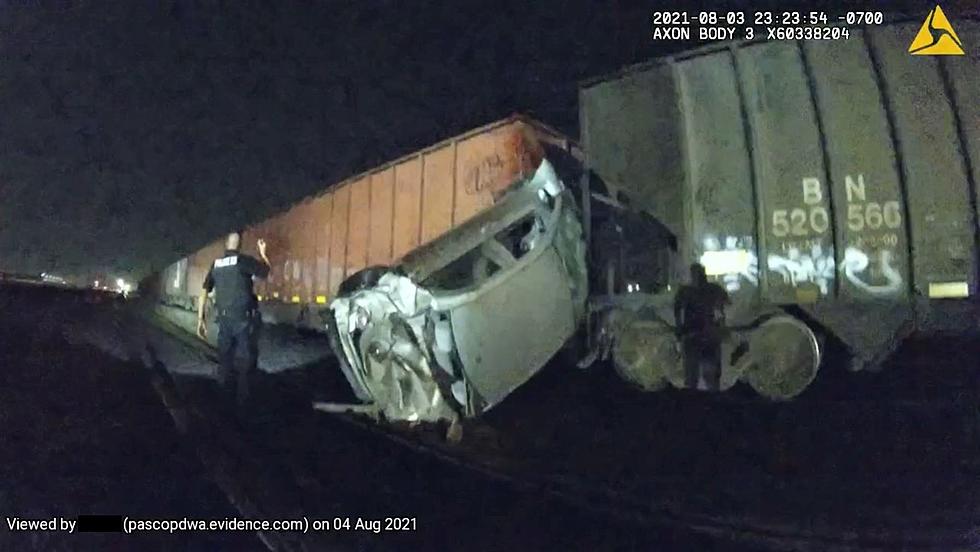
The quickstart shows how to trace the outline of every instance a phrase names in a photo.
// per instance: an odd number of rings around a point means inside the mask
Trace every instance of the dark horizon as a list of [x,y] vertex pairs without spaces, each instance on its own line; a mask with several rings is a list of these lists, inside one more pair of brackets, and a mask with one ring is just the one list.
[[[364,1],[357,4],[168,1],[156,3],[31,2],[0,2],[0,108],[6,116],[0,131],[0,184],[5,200],[0,208],[0,270],[19,272],[53,271],[68,277],[104,271],[140,277],[207,243],[230,228],[260,220],[347,177],[459,133],[518,112],[534,117],[573,137],[577,136],[577,82],[697,44],[657,43],[649,39],[649,13],[667,6],[661,2],[573,0],[556,9],[550,3],[482,2],[412,4],[387,0]],[[749,9],[749,2],[724,2],[735,9]],[[816,2],[806,6],[845,6],[840,2]]]

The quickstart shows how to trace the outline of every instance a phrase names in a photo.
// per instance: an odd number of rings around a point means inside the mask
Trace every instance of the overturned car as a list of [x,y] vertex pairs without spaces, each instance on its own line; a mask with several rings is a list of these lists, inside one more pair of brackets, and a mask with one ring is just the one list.
[[396,267],[371,267],[348,278],[331,304],[330,335],[341,366],[357,397],[365,403],[357,408],[391,420],[416,421],[454,420],[477,416],[496,405],[535,374],[574,335],[585,313],[587,296],[585,248],[580,217],[571,195],[546,159],[530,178],[515,182],[493,206],[457,228],[407,255]]

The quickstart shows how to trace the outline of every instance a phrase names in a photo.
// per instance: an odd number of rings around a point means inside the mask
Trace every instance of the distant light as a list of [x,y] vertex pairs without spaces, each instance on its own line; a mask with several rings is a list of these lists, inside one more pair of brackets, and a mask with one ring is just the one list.
[[100,283],[99,280],[95,280],[94,285],[95,287],[99,287]]
[[52,274],[46,273],[42,273],[41,276],[43,281],[53,283],[62,284],[63,286],[67,282],[62,278],[58,276]]
[[120,278],[116,280],[116,283],[117,287],[122,288],[125,284],[124,280]]

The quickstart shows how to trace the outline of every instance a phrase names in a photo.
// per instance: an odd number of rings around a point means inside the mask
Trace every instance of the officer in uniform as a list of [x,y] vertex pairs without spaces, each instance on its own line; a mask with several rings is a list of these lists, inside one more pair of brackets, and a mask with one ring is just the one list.
[[[227,237],[225,254],[220,258],[215,260],[205,279],[198,309],[197,333],[204,340],[207,335],[205,316],[207,296],[214,289],[215,296],[216,320],[219,326],[218,345],[221,372],[218,379],[222,388],[229,389],[229,380],[237,374],[237,405],[243,408],[248,398],[248,375],[257,369],[259,317],[257,299],[253,290],[253,277],[266,278],[271,267],[266,253],[266,242],[262,239],[256,240],[261,261],[240,252],[241,232],[233,232]],[[241,370],[235,370],[236,351],[241,351],[246,361]]]
[[690,265],[691,284],[682,286],[675,297],[674,312],[678,333],[683,349],[685,373],[685,388],[696,389],[700,378],[702,365],[706,368],[704,377],[707,388],[712,391],[716,391],[720,388],[721,365],[721,346],[725,323],[724,307],[731,303],[727,292],[720,286],[707,280],[704,267],[698,263]]

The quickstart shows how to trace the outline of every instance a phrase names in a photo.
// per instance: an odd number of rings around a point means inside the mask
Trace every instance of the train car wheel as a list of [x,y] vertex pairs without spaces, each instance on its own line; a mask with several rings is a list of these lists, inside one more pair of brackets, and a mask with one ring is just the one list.
[[676,345],[676,339],[671,329],[666,325],[658,321],[632,320],[616,336],[612,352],[614,366],[620,377],[646,391],[659,391],[667,386],[667,373],[673,371],[673,367],[680,364],[680,355]]
[[749,340],[748,365],[743,378],[754,389],[762,395],[775,400],[788,400],[800,394],[808,387],[815,377],[820,364],[821,352],[817,339],[813,332],[806,324],[791,316],[775,316],[750,333]]

